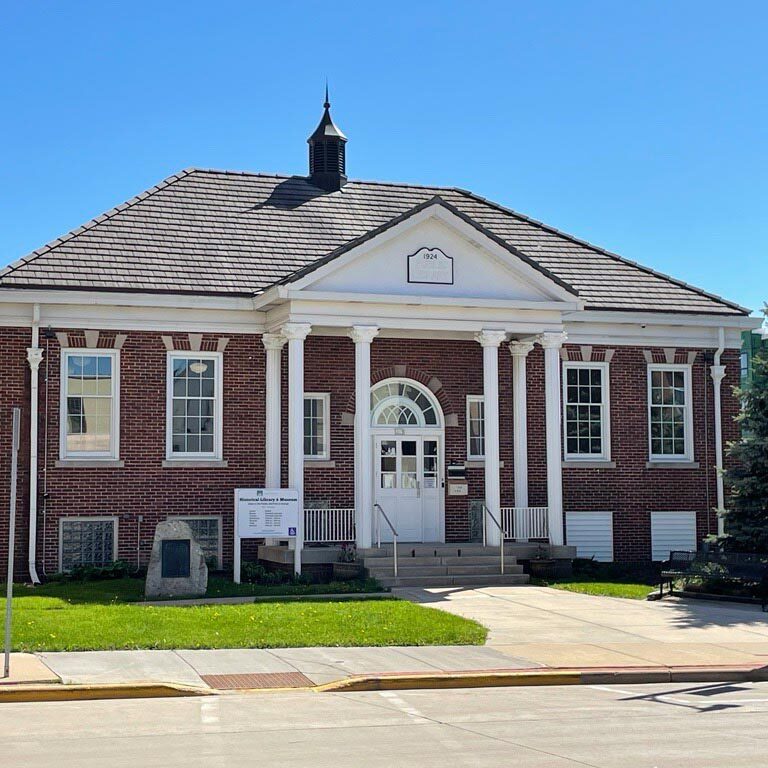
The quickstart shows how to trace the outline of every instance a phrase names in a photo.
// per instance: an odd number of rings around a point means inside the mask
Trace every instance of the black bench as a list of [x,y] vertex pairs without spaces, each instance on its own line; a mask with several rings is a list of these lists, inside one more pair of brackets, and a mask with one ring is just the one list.
[[755,595],[761,600],[761,607],[764,612],[768,603],[768,556],[751,553],[730,553],[717,550],[696,553],[688,551],[671,551],[669,560],[663,564],[660,576],[659,597],[662,597],[664,584],[668,584],[668,594],[674,594],[674,580],[698,576],[719,577],[726,581],[744,584],[753,584]]
[[669,559],[663,563],[660,575],[659,588],[659,598],[663,597],[664,593],[664,585],[668,583],[668,594],[673,594],[673,584],[675,579],[681,578],[689,573],[697,557],[697,553],[692,551],[671,551]]

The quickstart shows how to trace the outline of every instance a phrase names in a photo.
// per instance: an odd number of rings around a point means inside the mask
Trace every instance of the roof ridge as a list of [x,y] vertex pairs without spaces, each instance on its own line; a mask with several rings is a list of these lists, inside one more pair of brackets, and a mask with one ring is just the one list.
[[199,169],[188,167],[164,179],[155,185],[124,202],[89,220],[75,229],[69,231],[13,262],[0,271],[0,279],[4,278],[20,268],[51,251],[62,244],[110,219],[138,203],[145,200],[154,194],[197,171]]
[[[270,173],[251,171],[242,171],[226,169],[206,168],[195,167],[187,170],[196,172],[226,175],[232,175],[249,176],[267,178],[281,178],[288,179],[295,178],[305,180],[309,183],[309,177],[299,174],[292,174]],[[410,188],[430,190],[453,191],[457,191],[456,187],[448,186],[419,184],[407,182],[399,182],[361,179],[348,179],[347,184],[357,184],[381,186],[389,186],[403,188]],[[344,191],[342,187],[339,191]]]
[[731,301],[667,274],[651,268],[582,239],[521,213],[464,188],[452,187],[451,189],[515,217],[549,232],[600,253],[620,262],[627,264],[662,279],[743,312],[748,315],[751,310]]

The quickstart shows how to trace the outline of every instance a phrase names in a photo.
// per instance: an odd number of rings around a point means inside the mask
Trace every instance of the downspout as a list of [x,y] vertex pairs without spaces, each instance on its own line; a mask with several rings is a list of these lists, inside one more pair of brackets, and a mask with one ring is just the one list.
[[723,461],[722,423],[721,400],[721,384],[725,374],[725,366],[720,363],[721,356],[725,347],[725,330],[721,326],[718,330],[718,347],[714,356],[714,363],[711,367],[710,374],[713,380],[714,398],[714,419],[716,474],[718,529],[718,536],[723,536],[725,531],[724,526],[724,494]]
[[30,433],[29,500],[29,541],[28,554],[29,576],[33,584],[39,584],[40,580],[36,568],[37,511],[38,507],[38,438],[39,416],[38,411],[39,401],[39,367],[43,357],[43,350],[38,346],[39,340],[40,306],[36,302],[33,307],[31,346],[27,348],[27,359],[31,373],[30,402]]

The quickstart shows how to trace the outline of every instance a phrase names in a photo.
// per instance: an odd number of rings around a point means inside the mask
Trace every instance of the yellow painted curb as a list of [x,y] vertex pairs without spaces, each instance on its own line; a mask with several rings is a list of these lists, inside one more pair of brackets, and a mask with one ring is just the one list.
[[144,684],[104,685],[20,685],[0,688],[0,703],[49,702],[62,701],[153,698],[182,697],[216,695],[215,691],[196,687],[168,684],[142,683]]
[[402,690],[409,689],[438,689],[519,686],[567,685],[576,685],[582,682],[580,671],[568,672],[551,671],[533,672],[510,672],[412,674],[384,676],[362,676],[350,678],[314,687],[317,692]]

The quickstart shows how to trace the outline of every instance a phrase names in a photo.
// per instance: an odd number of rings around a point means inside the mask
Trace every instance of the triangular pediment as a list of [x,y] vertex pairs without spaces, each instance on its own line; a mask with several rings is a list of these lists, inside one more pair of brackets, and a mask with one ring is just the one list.
[[304,294],[318,293],[432,297],[437,298],[533,302],[573,302],[578,300],[577,292],[440,198],[435,198],[335,252],[311,267],[294,276],[290,287]]

